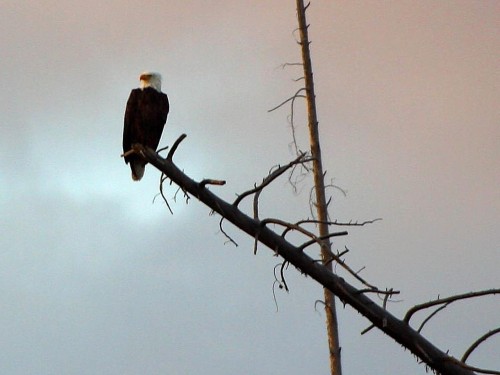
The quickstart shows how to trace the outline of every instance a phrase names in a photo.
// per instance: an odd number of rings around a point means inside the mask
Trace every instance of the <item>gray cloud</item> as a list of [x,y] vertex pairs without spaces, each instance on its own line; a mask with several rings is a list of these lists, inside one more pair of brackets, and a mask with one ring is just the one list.
[[[187,206],[180,200],[173,204],[175,215],[171,216],[156,195],[159,174],[150,166],[142,183],[133,184],[120,156],[123,110],[129,91],[137,85],[137,75],[146,68],[162,71],[172,107],[162,144],[171,144],[181,132],[189,135],[176,154],[177,164],[195,178],[214,177],[228,180],[227,186],[213,189],[228,201],[255,184],[275,165],[291,159],[287,109],[267,114],[268,110],[297,91],[300,70],[276,68],[282,63],[300,59],[292,33],[295,23],[293,4],[259,2],[252,7],[230,2],[183,1],[177,4],[118,2],[54,2],[45,5],[19,1],[7,5],[0,15],[2,55],[0,77],[4,85],[0,95],[0,288],[3,298],[0,320],[2,330],[0,372],[11,374],[64,374],[327,373],[327,352],[322,313],[313,307],[322,290],[291,268],[287,274],[292,293],[277,292],[278,313],[272,297],[273,267],[280,261],[264,248],[252,256],[253,241],[226,225],[240,246],[228,245],[218,229],[218,218],[192,199]],[[385,218],[374,226],[350,230],[349,236],[334,243],[337,248],[352,248],[348,259],[355,268],[367,265],[364,276],[378,285],[400,289],[402,302],[391,304],[391,311],[400,316],[413,304],[441,296],[498,285],[498,233],[494,226],[499,213],[498,89],[496,49],[497,4],[462,2],[447,3],[361,4],[312,4],[310,11],[311,33],[324,157],[329,178],[348,191],[347,197],[333,190],[333,216],[341,220]],[[358,373],[424,372],[413,358],[381,334],[358,335],[369,324],[348,308],[339,308],[345,372]],[[498,302],[466,303],[443,312],[426,329],[427,337],[459,356],[475,338],[497,325]],[[296,196],[284,180],[263,195],[261,209],[266,215],[293,220],[309,215],[307,204],[309,184],[304,182]],[[478,365],[495,368],[495,342],[473,356]],[[308,142],[301,109],[297,109],[297,132],[303,149]]]

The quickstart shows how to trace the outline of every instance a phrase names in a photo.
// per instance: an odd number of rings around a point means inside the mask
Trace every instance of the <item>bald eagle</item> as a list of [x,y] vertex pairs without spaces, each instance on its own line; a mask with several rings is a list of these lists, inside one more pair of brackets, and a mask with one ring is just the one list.
[[[155,150],[157,149],[169,111],[169,101],[167,95],[161,92],[161,75],[157,73],[145,72],[140,75],[140,87],[132,90],[128,99],[124,119],[123,144],[124,154],[131,149],[133,144],[138,143]],[[146,163],[140,155],[134,154],[130,154],[124,157],[126,164],[130,164],[133,180],[138,181],[143,177]]]

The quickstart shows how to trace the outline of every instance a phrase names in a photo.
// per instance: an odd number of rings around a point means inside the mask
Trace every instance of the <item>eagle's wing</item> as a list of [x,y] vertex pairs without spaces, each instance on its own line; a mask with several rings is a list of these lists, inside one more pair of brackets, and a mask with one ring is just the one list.
[[[126,107],[124,118],[123,141],[123,151],[124,153],[130,150],[133,142],[134,142],[135,127],[137,126],[138,112],[138,93],[137,88],[131,91],[129,98],[127,102]],[[125,163],[129,163],[130,157],[125,157]]]
[[146,135],[146,145],[152,149],[156,150],[159,144],[166,121],[168,116],[169,110],[169,105],[168,96],[164,93],[153,92],[155,94],[151,96],[152,101],[152,105],[148,112],[148,120],[149,128]]
[[168,96],[164,93],[162,93],[162,118],[164,125],[166,122],[169,111],[169,103]]

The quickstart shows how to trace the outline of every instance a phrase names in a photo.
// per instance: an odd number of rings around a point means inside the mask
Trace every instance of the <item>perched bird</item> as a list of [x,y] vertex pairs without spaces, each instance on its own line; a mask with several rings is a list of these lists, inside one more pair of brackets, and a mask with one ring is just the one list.
[[[161,92],[161,76],[159,73],[145,72],[140,75],[140,87],[132,90],[128,99],[124,119],[123,144],[123,150],[125,154],[131,149],[133,144],[138,143],[144,146],[156,150],[158,146],[169,111],[169,101],[167,95]],[[143,177],[145,168],[146,162],[140,155],[133,153],[124,156],[125,163],[129,164],[132,172],[132,179],[137,182]]]

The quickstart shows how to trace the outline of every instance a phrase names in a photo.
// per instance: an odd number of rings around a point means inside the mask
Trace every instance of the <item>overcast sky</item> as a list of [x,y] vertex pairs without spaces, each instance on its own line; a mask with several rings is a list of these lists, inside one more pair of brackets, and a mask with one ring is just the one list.
[[[157,195],[159,172],[149,166],[141,183],[132,182],[129,169],[120,157],[124,106],[131,89],[138,87],[138,75],[145,70],[161,71],[172,108],[160,145],[169,145],[182,133],[189,135],[175,155],[178,166],[195,179],[209,178],[227,179],[227,186],[210,188],[228,201],[260,181],[272,166],[293,159],[287,107],[268,114],[268,110],[300,89],[300,67],[280,68],[280,64],[300,61],[300,52],[295,40],[295,1],[59,1],[2,0],[0,4],[0,130],[0,330],[0,374],[327,374],[329,370],[323,312],[314,302],[322,297],[322,288],[290,267],[286,274],[291,293],[276,291],[277,309],[273,298],[273,267],[280,262],[265,247],[253,256],[253,241],[228,224],[225,228],[240,246],[229,245],[217,226],[219,219],[197,201],[171,200],[172,216]],[[445,296],[499,286],[500,200],[499,41],[500,3],[496,1],[313,1],[308,15],[324,163],[328,180],[348,192],[346,197],[334,188],[331,216],[342,221],[384,218],[369,227],[349,228],[349,236],[334,242],[334,249],[350,248],[347,262],[373,284],[402,291],[388,309],[400,318],[412,305]],[[344,372],[348,374],[424,374],[426,369],[396,343],[374,330],[362,337],[359,333],[370,324],[350,308],[338,305]],[[499,325],[499,298],[490,297],[449,306],[427,324],[422,333],[442,349],[458,357],[481,335]],[[296,195],[284,179],[262,195],[261,215],[293,221],[309,216],[309,180],[300,183]],[[499,336],[482,345],[469,359],[472,365],[499,369]],[[301,149],[308,149],[303,103],[296,105],[297,134]],[[171,199],[177,190],[171,186],[166,193]],[[416,326],[426,316],[416,316]]]

